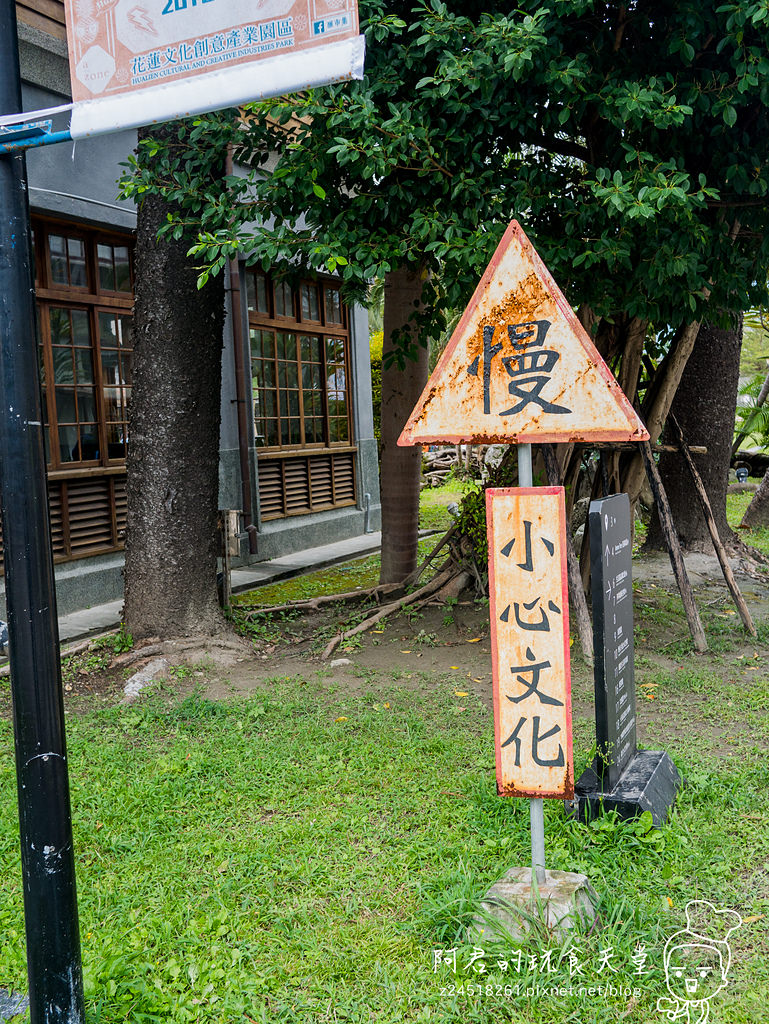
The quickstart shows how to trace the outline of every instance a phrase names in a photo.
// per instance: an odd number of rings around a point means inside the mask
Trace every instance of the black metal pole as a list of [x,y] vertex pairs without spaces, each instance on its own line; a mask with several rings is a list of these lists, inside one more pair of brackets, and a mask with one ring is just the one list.
[[[0,486],[19,811],[31,1024],[81,1024],[84,1020],[83,991],[55,594],[46,485],[25,157],[0,155]],[[0,113],[21,112],[21,90],[14,0],[0,0]]]

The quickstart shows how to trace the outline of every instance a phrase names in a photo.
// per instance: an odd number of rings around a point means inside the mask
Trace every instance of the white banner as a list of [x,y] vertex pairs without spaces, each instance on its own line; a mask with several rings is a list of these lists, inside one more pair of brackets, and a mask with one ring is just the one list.
[[359,32],[356,0],[66,0],[73,106],[71,134],[76,138],[164,121],[363,76],[364,41]]
[[102,134],[193,115],[346,79],[359,79],[363,78],[364,38],[360,37],[316,48],[311,54],[295,53],[260,61],[258,66],[247,65],[224,71],[217,71],[156,86],[150,91],[120,94],[74,104],[71,119],[70,131],[73,138]]

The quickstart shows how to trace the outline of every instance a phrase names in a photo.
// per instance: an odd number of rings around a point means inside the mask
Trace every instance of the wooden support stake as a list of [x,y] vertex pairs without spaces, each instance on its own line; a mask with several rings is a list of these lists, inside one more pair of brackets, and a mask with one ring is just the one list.
[[670,419],[680,443],[680,449],[691,475],[723,574],[746,631],[754,638],[758,635],[748,608],[739,588],[728,560],[728,556],[720,537],[707,493],[700,475],[687,448],[682,430],[675,416],[671,414]]
[[221,541],[222,573],[222,585],[220,596],[222,606],[225,610],[231,608],[232,601],[231,576],[231,537],[229,516],[227,510],[219,510],[218,517],[219,536]]
[[[591,567],[589,532],[588,520],[586,517],[585,526],[579,558],[579,568],[584,592],[587,594],[590,589]],[[606,497],[603,491],[602,475],[599,469],[594,478],[591,488],[590,501],[596,500],[601,496]]]
[[[594,661],[593,634],[585,592],[582,582],[579,565],[567,519],[567,535],[566,542],[568,579],[570,599],[579,636],[584,660],[592,668]],[[554,446],[547,444],[541,446],[548,481],[551,486],[561,486],[561,481]],[[585,534],[589,530],[585,522]]]
[[659,519],[668,548],[671,564],[680,593],[695,648],[700,653],[704,653],[708,648],[705,634],[694,599],[666,493],[653,456],[651,447],[648,440],[639,443],[648,479],[656,502]]

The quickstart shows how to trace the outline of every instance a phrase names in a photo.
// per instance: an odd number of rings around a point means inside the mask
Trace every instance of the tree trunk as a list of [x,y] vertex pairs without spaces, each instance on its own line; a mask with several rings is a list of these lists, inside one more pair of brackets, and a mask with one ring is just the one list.
[[[734,551],[737,540],[726,521],[726,499],[739,377],[739,363],[742,338],[742,321],[740,317],[735,326],[726,329],[703,323],[698,333],[695,345],[682,376],[671,410],[680,424],[687,445],[705,445],[709,451],[706,456],[693,456],[707,493],[719,535],[727,550]],[[674,522],[684,550],[714,552],[707,525],[682,456],[677,452],[664,452],[659,461],[659,470],[669,499]],[[665,544],[655,508],[647,537],[647,547],[664,548]],[[672,434],[668,439],[675,444],[677,440]]]
[[768,469],[745,512],[740,525],[751,529],[764,526],[769,526],[769,469]]
[[[127,514],[124,617],[126,629],[136,637],[159,636],[164,639],[188,634],[211,634],[221,629],[224,621],[218,605],[216,583],[219,438],[222,336],[224,316],[224,284],[221,276],[211,279],[203,289],[197,289],[197,271],[186,254],[190,238],[156,240],[170,208],[160,196],[147,196],[138,207],[134,336],[134,373],[129,422],[130,437],[127,464]],[[145,130],[155,137],[166,132],[175,137],[175,124]]]
[[381,583],[401,582],[417,567],[419,503],[422,451],[421,446],[397,447],[397,440],[427,381],[429,355],[427,346],[416,345],[416,362],[408,359],[402,370],[395,361],[387,365],[388,355],[394,352],[393,333],[407,326],[410,316],[421,303],[423,276],[417,268],[400,268],[387,274],[385,281],[384,328],[381,409],[381,471],[382,537]]

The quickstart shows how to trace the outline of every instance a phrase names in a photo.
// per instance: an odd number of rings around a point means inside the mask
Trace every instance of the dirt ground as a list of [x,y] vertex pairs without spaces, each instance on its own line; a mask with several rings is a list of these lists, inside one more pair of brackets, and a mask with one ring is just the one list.
[[[162,653],[172,667],[161,674],[181,689],[197,689],[210,699],[237,698],[259,690],[277,678],[317,679],[331,690],[374,691],[384,696],[403,688],[428,693],[437,688],[452,688],[456,695],[473,694],[492,710],[492,675],[488,603],[467,596],[451,606],[435,604],[413,615],[394,615],[323,660],[322,653],[328,639],[349,623],[350,607],[328,606],[319,612],[260,621],[252,638],[189,646]],[[758,710],[766,709],[769,691],[769,581],[742,575],[738,580],[760,631],[758,641],[745,635],[714,558],[697,554],[686,561],[712,650],[700,655],[691,650],[687,627],[667,556],[646,556],[633,562],[638,741],[648,748],[675,739],[682,729],[701,738],[716,755],[735,756],[743,743],[769,745],[769,730],[761,729],[735,736],[733,726],[714,711],[718,701],[749,698]],[[122,702],[126,680],[159,654],[150,646],[145,659],[135,660],[136,651],[110,659],[85,652],[75,657],[65,672],[65,698],[74,710],[95,701]],[[584,663],[578,641],[572,646],[572,696],[575,749],[589,749],[594,741],[593,671]]]

